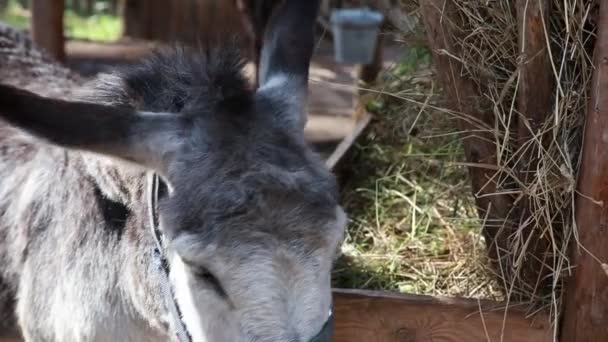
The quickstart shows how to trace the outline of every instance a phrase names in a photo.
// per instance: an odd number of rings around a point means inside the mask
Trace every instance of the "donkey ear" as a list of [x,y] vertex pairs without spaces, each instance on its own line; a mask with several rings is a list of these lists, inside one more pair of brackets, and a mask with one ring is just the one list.
[[299,127],[303,128],[306,121],[305,105],[307,96],[309,67],[314,48],[314,28],[320,5],[320,0],[284,0],[278,7],[270,20],[264,39],[260,65],[260,88],[258,92],[280,102],[283,116],[292,121]]
[[13,125],[35,136],[60,146],[94,152],[127,160],[161,172],[165,169],[168,159],[177,148],[177,144],[183,124],[178,115],[139,112],[126,108],[119,108],[83,102],[72,102],[42,97],[27,91],[0,84],[0,118]]

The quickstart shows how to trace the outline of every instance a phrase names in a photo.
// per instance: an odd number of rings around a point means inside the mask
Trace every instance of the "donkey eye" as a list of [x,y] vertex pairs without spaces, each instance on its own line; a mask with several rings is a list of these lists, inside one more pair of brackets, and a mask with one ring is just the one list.
[[200,266],[195,266],[197,267],[193,267],[194,273],[197,278],[213,288],[213,290],[223,297],[228,297],[225,291],[217,277],[212,274],[209,270],[205,268]]
[[206,268],[202,267],[195,267],[195,273],[198,278],[206,281],[215,282],[217,281],[217,278],[209,271]]

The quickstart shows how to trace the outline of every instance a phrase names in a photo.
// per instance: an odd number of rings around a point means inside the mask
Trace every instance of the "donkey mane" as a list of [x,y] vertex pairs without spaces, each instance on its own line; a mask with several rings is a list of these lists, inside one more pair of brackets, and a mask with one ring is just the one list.
[[[201,109],[212,111],[226,107],[234,106],[234,102],[240,103],[251,98],[252,90],[243,73],[244,62],[236,43],[207,48],[194,48],[182,46],[176,46],[160,49],[136,64],[118,68],[112,74],[115,78],[113,82],[106,77],[94,84],[94,99],[114,104],[129,104],[140,111],[180,113],[184,110]],[[117,96],[124,103],[116,103]],[[115,82],[119,79],[120,83]]]

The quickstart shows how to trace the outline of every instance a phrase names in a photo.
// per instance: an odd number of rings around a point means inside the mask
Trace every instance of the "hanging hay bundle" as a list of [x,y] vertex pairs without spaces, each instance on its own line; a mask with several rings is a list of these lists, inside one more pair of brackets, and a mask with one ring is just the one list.
[[550,306],[553,315],[559,311],[564,276],[569,274],[568,245],[575,242],[574,203],[584,121],[593,71],[592,55],[595,42],[595,17],[599,3],[586,0],[476,0],[429,0],[420,2],[429,41],[435,57],[438,75],[443,84],[448,106],[452,114],[459,117],[466,135],[463,140],[468,160],[476,164],[469,169],[480,215],[484,220],[484,232],[496,274],[500,277],[511,300],[529,302],[534,308]]

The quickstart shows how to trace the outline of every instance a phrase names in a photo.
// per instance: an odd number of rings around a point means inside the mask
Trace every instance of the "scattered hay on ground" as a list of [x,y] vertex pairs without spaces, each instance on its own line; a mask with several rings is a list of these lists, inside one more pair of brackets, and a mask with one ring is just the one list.
[[421,294],[502,299],[500,287],[487,271],[484,242],[480,234],[480,224],[474,204],[466,169],[463,165],[464,154],[454,120],[441,111],[431,109],[439,99],[431,68],[429,51],[423,47],[410,47],[403,58],[384,74],[377,90],[365,96],[369,99],[368,109],[376,115],[368,130],[355,146],[341,173],[343,180],[343,202],[351,218],[342,257],[335,271],[336,286],[357,288],[391,290]]

